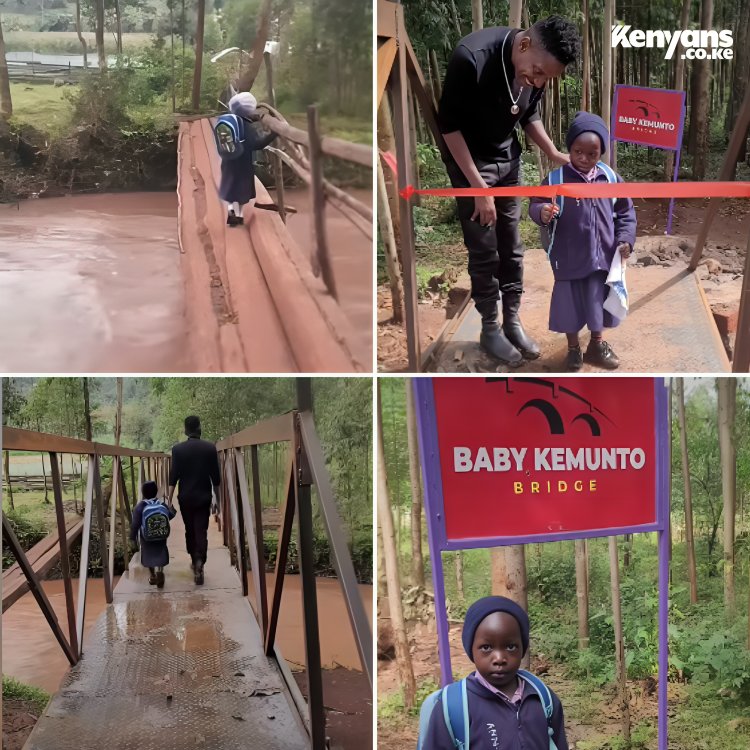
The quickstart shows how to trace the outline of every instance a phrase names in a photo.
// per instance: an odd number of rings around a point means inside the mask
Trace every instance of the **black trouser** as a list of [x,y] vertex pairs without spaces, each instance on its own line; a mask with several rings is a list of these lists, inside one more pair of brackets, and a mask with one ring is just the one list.
[[[482,303],[497,302],[500,293],[521,293],[523,289],[523,257],[525,250],[520,238],[519,223],[521,212],[521,200],[517,197],[494,199],[498,220],[493,228],[483,228],[478,220],[470,220],[475,208],[475,198],[456,198],[465,243],[468,250],[468,269],[471,280],[471,295],[478,308]],[[509,162],[491,162],[475,161],[480,174],[488,187],[506,187],[520,185],[520,159]],[[451,161],[447,166],[449,176],[454,187],[469,187],[469,183],[457,165]]]
[[207,558],[207,549],[208,543],[207,536],[210,514],[210,502],[193,505],[186,505],[181,501],[180,508],[185,527],[185,535],[187,551],[194,563],[198,561],[205,563]]

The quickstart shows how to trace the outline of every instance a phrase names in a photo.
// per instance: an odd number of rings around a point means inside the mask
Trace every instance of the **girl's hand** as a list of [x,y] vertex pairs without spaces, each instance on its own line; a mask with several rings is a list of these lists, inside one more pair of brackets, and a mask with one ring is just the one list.
[[631,247],[629,243],[621,243],[616,247],[620,252],[622,260],[625,261],[628,259],[631,253]]
[[559,206],[556,204],[544,204],[541,209],[541,219],[544,224],[549,224],[554,216],[555,218],[559,213]]

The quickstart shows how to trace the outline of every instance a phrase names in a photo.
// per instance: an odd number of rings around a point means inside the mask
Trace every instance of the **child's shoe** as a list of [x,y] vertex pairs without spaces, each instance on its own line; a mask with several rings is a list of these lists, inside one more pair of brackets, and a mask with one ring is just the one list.
[[162,589],[165,584],[165,575],[162,569],[156,572],[156,584],[157,588]]
[[583,363],[583,355],[580,346],[573,348],[568,348],[565,364],[566,371],[571,372],[575,372],[580,371]]
[[243,220],[241,216],[238,216],[232,208],[228,212],[227,221],[227,225],[232,226],[237,226],[243,224]]
[[150,577],[149,578],[149,584],[152,585],[156,585],[157,583],[157,576],[155,571],[154,568],[149,568]]
[[605,341],[592,339],[589,344],[583,358],[585,362],[606,369],[614,370],[619,367],[619,360],[609,344]]

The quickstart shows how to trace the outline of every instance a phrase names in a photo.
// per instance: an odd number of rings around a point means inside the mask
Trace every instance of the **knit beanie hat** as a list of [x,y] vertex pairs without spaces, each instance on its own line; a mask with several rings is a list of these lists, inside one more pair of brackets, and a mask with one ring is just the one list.
[[469,658],[473,661],[472,649],[475,633],[481,622],[489,615],[495,612],[503,612],[511,615],[517,620],[520,630],[524,655],[528,649],[530,625],[526,612],[515,602],[505,597],[497,596],[489,596],[478,600],[469,607],[465,617],[462,634],[462,643]]
[[579,111],[575,116],[566,136],[566,145],[569,152],[575,139],[585,132],[592,132],[599,136],[602,147],[602,154],[606,152],[609,139],[609,131],[603,119],[597,115],[591,113]]
[[228,107],[230,112],[241,117],[250,117],[255,113],[257,105],[257,100],[250,92],[241,92],[236,94],[229,100]]
[[143,483],[142,488],[142,492],[145,499],[152,499],[156,497],[158,493],[158,487],[156,482],[152,480],[148,480]]

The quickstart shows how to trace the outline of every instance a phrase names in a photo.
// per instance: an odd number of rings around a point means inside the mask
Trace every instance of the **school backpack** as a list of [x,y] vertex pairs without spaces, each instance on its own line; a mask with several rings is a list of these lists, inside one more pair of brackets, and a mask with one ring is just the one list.
[[[548,257],[550,256],[556,230],[557,222],[562,215],[564,206],[564,196],[558,195],[555,200],[559,208],[559,214],[547,225],[540,226],[541,241],[543,247],[547,253]],[[563,167],[561,166],[554,170],[549,174],[547,184],[552,185],[558,185],[563,184]],[[601,161],[596,164],[606,175],[608,183],[617,183],[617,177],[614,171],[608,165]],[[613,219],[615,215],[615,208],[616,198],[612,198]]]
[[244,122],[241,118],[233,114],[223,114],[217,118],[214,128],[214,133],[217,149],[222,160],[234,160],[240,157],[244,152],[245,133],[244,132]]
[[[420,710],[419,733],[417,750],[424,750],[423,745],[431,715],[437,703],[441,702],[444,720],[454,746],[458,750],[470,750],[468,701],[466,677],[430,694],[423,702]],[[551,693],[543,681],[531,673],[520,669],[517,675],[533,688],[539,697],[547,720],[549,740],[549,750],[558,750],[553,740],[553,730],[551,722],[553,710],[552,697]]]
[[170,518],[168,509],[159,499],[146,499],[146,504],[143,510],[140,530],[142,539],[147,542],[159,541],[163,541],[167,539],[170,533]]

